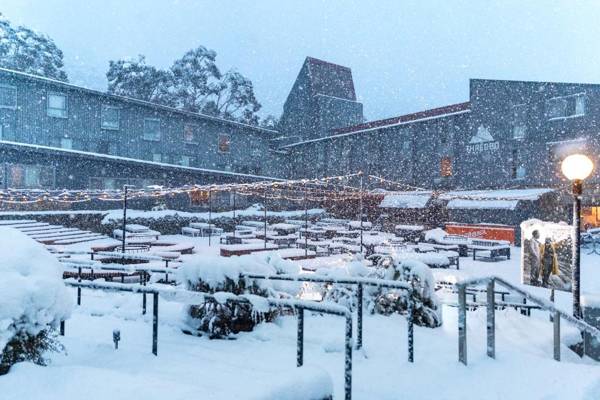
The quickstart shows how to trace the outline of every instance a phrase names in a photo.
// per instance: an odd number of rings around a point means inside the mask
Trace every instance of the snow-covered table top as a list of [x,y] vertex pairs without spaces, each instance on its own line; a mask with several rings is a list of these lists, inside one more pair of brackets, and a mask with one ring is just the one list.
[[129,232],[137,233],[144,232],[151,230],[146,226],[138,224],[126,224],[125,229],[128,233]]

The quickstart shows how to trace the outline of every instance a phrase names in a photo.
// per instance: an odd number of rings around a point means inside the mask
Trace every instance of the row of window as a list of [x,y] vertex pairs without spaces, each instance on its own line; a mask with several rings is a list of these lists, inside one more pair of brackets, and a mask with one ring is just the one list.
[[[545,114],[548,120],[556,120],[584,116],[586,113],[586,95],[582,93],[552,98],[545,101]],[[523,139],[526,134],[526,128],[529,115],[529,108],[527,104],[517,104],[512,107],[513,127],[513,139]]]
[[[68,98],[64,93],[47,92],[47,116],[57,118],[68,118]],[[103,104],[101,108],[101,128],[109,130],[120,130],[120,107]],[[161,120],[157,118],[144,118],[143,139],[154,141],[160,141],[161,137]],[[16,109],[17,105],[17,92],[16,87],[7,85],[0,85],[0,108]],[[198,126],[194,124],[185,124],[183,128],[183,140],[188,143],[195,143],[197,139]],[[230,139],[229,135],[220,135],[218,143],[218,151],[222,153],[228,153],[230,150]]]

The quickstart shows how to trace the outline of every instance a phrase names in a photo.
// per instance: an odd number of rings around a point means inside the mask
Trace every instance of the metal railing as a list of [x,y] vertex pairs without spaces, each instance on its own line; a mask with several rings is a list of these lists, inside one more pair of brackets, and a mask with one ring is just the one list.
[[498,277],[493,276],[466,280],[456,283],[458,290],[458,357],[460,362],[467,366],[467,346],[466,313],[468,305],[466,301],[467,286],[486,284],[487,310],[486,332],[487,346],[487,356],[491,358],[495,358],[495,311],[496,307],[495,294],[495,285],[498,284],[510,290],[519,294],[542,309],[550,312],[552,316],[553,328],[553,351],[555,360],[560,361],[560,328],[561,318],[564,319],[574,325],[580,330],[600,339],[600,330],[556,308],[553,303],[538,297]]
[[[344,391],[346,400],[352,400],[352,314],[348,308],[332,304],[321,304],[313,302],[283,299],[264,298],[271,307],[283,308],[284,307],[293,309],[297,315],[297,348],[296,363],[298,367],[303,366],[304,356],[304,310],[345,317],[345,347],[344,376]],[[179,289],[159,288],[137,285],[130,285],[110,283],[80,282],[73,279],[67,279],[64,284],[78,289],[78,304],[80,304],[81,288],[96,290],[129,292],[134,293],[153,294],[152,354],[157,355],[158,351],[158,295],[168,300],[199,305],[209,301],[220,302],[214,294]],[[232,295],[226,298],[226,302],[252,304],[251,300],[243,295]],[[65,325],[63,320],[60,327],[61,335],[65,334]]]
[[407,302],[407,327],[408,349],[408,362],[414,362],[414,308],[413,293],[415,289],[409,283],[396,281],[371,278],[351,277],[345,277],[337,278],[314,274],[292,275],[286,274],[272,275],[250,274],[240,274],[240,278],[267,280],[272,280],[298,282],[323,283],[328,284],[353,285],[357,286],[356,294],[357,298],[357,338],[356,349],[362,348],[363,330],[363,316],[364,286],[383,287],[393,289],[408,291]]

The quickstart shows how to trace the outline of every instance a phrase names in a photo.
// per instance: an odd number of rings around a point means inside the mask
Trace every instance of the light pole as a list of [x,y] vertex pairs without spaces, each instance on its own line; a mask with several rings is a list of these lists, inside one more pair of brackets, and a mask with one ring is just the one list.
[[581,203],[581,198],[583,186],[583,180],[587,178],[592,172],[594,165],[590,158],[582,154],[574,154],[565,158],[561,165],[561,169],[566,178],[572,181],[573,205],[573,242],[572,265],[572,283],[573,305],[573,316],[580,319],[582,318],[582,314],[580,302],[580,225]]
[[127,204],[128,188],[133,188],[136,186],[127,184],[123,186],[123,212],[122,233],[122,253],[125,253],[126,245],[126,222]]

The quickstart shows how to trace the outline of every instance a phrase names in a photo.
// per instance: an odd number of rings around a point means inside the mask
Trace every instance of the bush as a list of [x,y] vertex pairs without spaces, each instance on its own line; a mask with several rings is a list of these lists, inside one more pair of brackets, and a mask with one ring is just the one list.
[[[201,333],[206,333],[211,338],[224,338],[243,331],[251,331],[259,322],[271,322],[280,314],[280,310],[271,309],[266,301],[260,301],[266,297],[277,298],[287,298],[297,295],[301,286],[297,283],[291,282],[256,280],[240,278],[240,273],[249,273],[269,275],[285,273],[299,273],[299,267],[292,262],[283,260],[275,254],[264,253],[253,255],[227,258],[219,257],[206,257],[198,258],[185,264],[180,268],[179,281],[185,285],[188,290],[215,294],[219,301],[208,300],[202,304],[187,306],[186,330]],[[251,302],[247,303],[239,303],[226,300],[230,294],[245,296]]]
[[0,374],[6,374],[12,365],[21,361],[29,361],[42,365],[47,364],[43,354],[49,350],[58,350],[62,346],[56,341],[53,329],[69,316],[73,304],[72,299],[62,280],[62,268],[58,260],[41,245],[17,230],[6,228],[0,228],[0,253],[3,257],[0,267],[0,336]]
[[[414,323],[421,326],[432,327],[437,327],[442,325],[441,308],[434,290],[434,279],[428,266],[420,261],[407,259],[395,260],[390,257],[381,258],[375,267],[367,267],[360,254],[343,269],[331,270],[333,269],[320,270],[316,273],[336,277],[365,277],[408,282],[414,288],[409,295],[408,291],[368,286],[364,287],[364,304],[368,311],[372,313],[387,315],[398,313],[405,315],[408,313],[408,299],[412,299],[414,306]],[[331,301],[355,310],[357,306],[355,288],[338,284],[332,285],[323,285],[322,292],[324,300]]]

